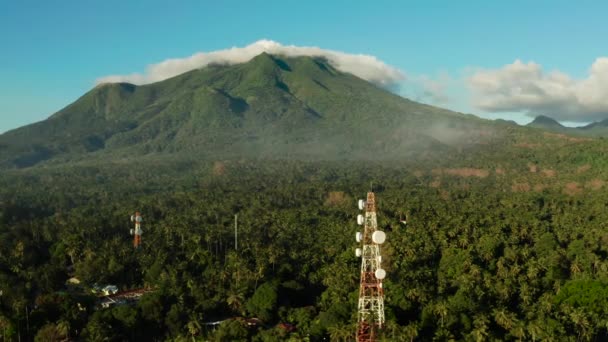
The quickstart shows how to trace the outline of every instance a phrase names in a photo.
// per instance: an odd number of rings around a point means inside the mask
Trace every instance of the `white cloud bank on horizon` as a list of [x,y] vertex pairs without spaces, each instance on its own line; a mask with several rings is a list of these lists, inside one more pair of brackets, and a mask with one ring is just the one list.
[[235,64],[244,63],[264,52],[292,57],[301,56],[325,57],[331,65],[340,71],[350,73],[363,79],[383,87],[392,87],[405,79],[404,73],[398,69],[387,64],[373,56],[360,54],[350,54],[338,51],[328,50],[317,47],[303,47],[291,45],[284,45],[271,40],[260,40],[244,47],[235,47],[228,49],[209,52],[200,52],[188,57],[171,59],[155,64],[149,65],[144,73],[137,73],[126,75],[112,75],[98,78],[95,84],[106,83],[126,82],[141,85],[160,81],[195,69],[199,69],[211,64]]
[[581,79],[574,79],[564,73],[558,71],[544,72],[541,65],[533,62],[525,63],[517,60],[498,69],[476,70],[467,80],[472,97],[472,105],[479,109],[490,112],[524,112],[529,116],[545,115],[555,119],[576,122],[598,121],[608,118],[608,57],[601,57],[596,59],[590,68],[588,77]]

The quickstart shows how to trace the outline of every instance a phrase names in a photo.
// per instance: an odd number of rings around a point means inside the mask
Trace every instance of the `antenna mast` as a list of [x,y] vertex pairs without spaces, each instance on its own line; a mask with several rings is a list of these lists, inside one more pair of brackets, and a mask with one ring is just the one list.
[[359,232],[356,233],[356,240],[362,244],[361,248],[356,248],[356,255],[361,258],[361,267],[360,288],[358,306],[358,315],[357,342],[372,342],[376,341],[376,331],[382,327],[384,323],[384,300],[382,282],[386,275],[386,271],[381,268],[381,258],[379,246],[385,242],[386,238],[385,233],[377,229],[377,219],[374,193],[371,190],[367,195],[367,201],[359,200],[359,210],[365,210],[365,216],[359,214],[357,218],[357,223],[364,226],[363,233]]
[[238,251],[238,214],[235,214],[235,247],[235,251]]
[[131,222],[134,222],[135,226],[133,230],[132,228],[130,234],[135,236],[134,237],[133,244],[135,249],[139,249],[141,244],[141,237],[142,233],[141,224],[143,220],[141,215],[138,211],[133,215],[131,215]]

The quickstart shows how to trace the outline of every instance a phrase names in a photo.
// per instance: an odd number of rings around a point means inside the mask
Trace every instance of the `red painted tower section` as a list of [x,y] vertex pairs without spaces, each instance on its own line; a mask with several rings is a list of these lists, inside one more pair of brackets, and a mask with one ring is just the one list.
[[142,239],[141,238],[142,232],[141,225],[143,221],[141,214],[137,211],[135,214],[131,216],[131,222],[133,222],[135,226],[131,231],[131,234],[135,236],[134,237],[133,244],[135,249],[138,249],[140,247]]
[[364,229],[362,233],[358,232],[356,236],[357,241],[361,243],[361,248],[357,249],[356,254],[361,257],[361,271],[358,310],[357,342],[371,342],[376,341],[378,329],[382,328],[384,321],[384,295],[382,285],[382,279],[386,277],[386,272],[381,267],[382,258],[380,254],[380,245],[384,242],[386,237],[385,233],[377,229],[376,205],[374,192],[368,192],[366,201],[359,200],[359,209],[365,210],[365,215],[359,215],[357,219],[359,225],[363,225]]

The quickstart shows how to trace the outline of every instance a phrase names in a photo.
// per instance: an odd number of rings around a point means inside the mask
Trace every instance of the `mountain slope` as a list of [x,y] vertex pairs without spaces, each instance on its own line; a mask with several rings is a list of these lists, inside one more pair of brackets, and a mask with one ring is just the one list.
[[424,153],[430,149],[444,151],[454,148],[455,141],[464,146],[495,136],[494,126],[487,121],[410,101],[375,86],[350,74],[340,72],[323,59],[307,57],[287,58],[263,53],[246,63],[231,66],[216,65],[193,71],[157,83],[140,86],[125,83],[105,84],[96,87],[68,106],[46,120],[11,131],[0,136],[0,167],[28,167],[44,162],[59,163],[93,158],[104,160],[146,154],[186,154],[202,158],[219,157],[250,157],[312,159],[402,159],[414,153]]
[[545,129],[546,130],[561,131],[566,129],[566,127],[562,125],[557,121],[551,118],[546,116],[541,115],[536,117],[533,121],[526,125],[530,127]]
[[577,136],[596,137],[604,137],[608,136],[608,119],[598,122],[594,122],[585,126],[575,127],[567,127],[562,125],[557,121],[549,117],[541,115],[536,117],[532,122],[525,126],[539,128],[545,130]]
[[578,132],[580,132],[586,134],[590,136],[602,136],[604,137],[608,136],[608,119],[603,120],[598,122],[594,122],[585,126],[577,128]]

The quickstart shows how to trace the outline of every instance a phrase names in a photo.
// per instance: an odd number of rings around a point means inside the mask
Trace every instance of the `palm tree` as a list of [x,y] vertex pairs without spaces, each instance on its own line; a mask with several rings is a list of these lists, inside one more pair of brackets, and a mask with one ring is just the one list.
[[418,336],[418,332],[419,328],[417,322],[413,322],[409,324],[404,328],[404,334],[406,338],[407,339],[411,342],[413,342],[416,337]]
[[533,291],[527,283],[523,283],[520,287],[520,297],[525,305],[529,305],[531,303],[532,299],[532,291]]
[[475,327],[472,331],[470,335],[474,338],[476,342],[484,341],[488,334],[488,327],[489,321],[487,317],[483,314],[479,314],[474,317],[473,322],[474,327]]
[[233,311],[241,312],[244,300],[244,296],[242,293],[238,292],[233,292],[228,296],[227,301],[227,303]]
[[441,321],[441,325],[439,326],[443,327],[444,325],[444,320],[448,313],[448,309],[447,304],[443,301],[440,302],[435,304],[433,308],[434,313],[440,316]]
[[590,324],[585,314],[582,310],[578,309],[572,309],[570,313],[570,318],[577,328],[578,334],[579,339],[583,338],[585,339],[589,339],[589,332]]
[[527,331],[533,342],[537,341],[536,340],[542,333],[541,325],[539,324],[535,321],[531,322],[527,325]]
[[201,326],[197,318],[192,318],[187,324],[187,328],[194,341],[194,336],[198,335],[201,331]]
[[494,318],[496,323],[502,327],[508,330],[512,328],[514,324],[514,318],[512,313],[508,312],[508,310],[504,309],[496,309],[492,312],[494,313]]
[[339,324],[341,325],[332,326],[328,328],[328,333],[329,331],[331,341],[342,341],[346,342],[351,338],[353,333],[353,329],[349,326],[344,324]]
[[518,340],[518,341],[522,341],[526,336],[526,331],[525,326],[523,323],[519,322],[517,322],[514,327],[514,328],[510,330],[511,335],[515,336]]
[[579,264],[578,258],[573,261],[570,267],[571,274],[572,273],[575,277],[576,278],[581,272],[581,267]]
[[483,327],[474,328],[469,335],[470,336],[477,342],[484,342],[488,334],[487,329],[485,326]]
[[394,341],[396,340],[396,336],[398,332],[399,328],[399,326],[396,322],[392,320],[388,320],[385,324],[384,326],[385,336],[389,335],[390,337],[389,341]]
[[56,327],[56,331],[60,334],[58,335],[65,336],[67,340],[69,338],[70,326],[69,322],[64,320],[60,320],[57,324]]

